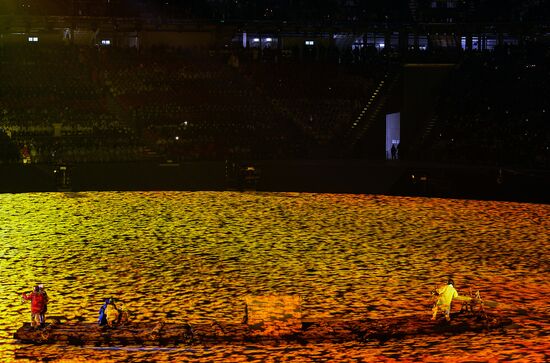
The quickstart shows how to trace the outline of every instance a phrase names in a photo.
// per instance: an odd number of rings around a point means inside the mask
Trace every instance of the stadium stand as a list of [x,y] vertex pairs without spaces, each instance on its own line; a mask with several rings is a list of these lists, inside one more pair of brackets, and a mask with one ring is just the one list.
[[523,48],[511,47],[498,49],[494,52],[468,54],[443,90],[445,94],[437,108],[436,116],[438,121],[433,137],[425,146],[423,158],[448,162],[457,162],[532,168],[550,168],[550,153],[549,149],[550,131],[547,120],[550,109],[550,92],[548,86],[550,79],[549,58],[536,46],[532,44]]

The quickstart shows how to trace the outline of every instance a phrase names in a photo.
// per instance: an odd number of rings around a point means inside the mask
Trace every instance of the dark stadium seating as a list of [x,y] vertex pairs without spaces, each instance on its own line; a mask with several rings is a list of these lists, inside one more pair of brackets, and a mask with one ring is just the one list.
[[[219,50],[163,48],[144,50],[62,45],[56,46],[35,45],[3,45],[0,60],[0,126],[2,131],[0,156],[3,162],[99,162],[159,160],[283,159],[332,157],[341,155],[342,140],[387,72],[389,59],[386,52],[352,55],[320,56],[314,59],[283,57],[278,50],[223,49]],[[443,85],[434,117],[435,128],[415,155],[421,159],[455,163],[471,163],[549,168],[547,115],[550,111],[548,54],[538,45],[527,43],[519,46],[498,48],[493,51],[457,53],[460,64],[451,80]],[[425,60],[432,62],[437,53],[425,54]],[[421,61],[424,54],[416,52],[414,61]]]
[[445,85],[445,95],[437,109],[437,128],[430,142],[426,144],[423,157],[435,160],[493,165],[538,168],[548,168],[550,164],[550,129],[547,122],[550,111],[550,72],[548,55],[543,55],[530,45],[523,48],[511,48],[499,49],[491,53],[473,53],[466,56],[450,82]]
[[[20,150],[28,150],[30,158],[21,153],[19,161],[30,162],[74,162],[98,160],[106,161],[140,159],[139,148],[131,128],[123,122],[109,106],[108,98],[103,85],[92,77],[92,69],[82,60],[80,49],[67,46],[38,48],[11,46],[3,47],[2,56],[0,95],[1,126],[5,134],[9,136],[13,145]],[[95,156],[97,149],[101,150],[100,156]]]

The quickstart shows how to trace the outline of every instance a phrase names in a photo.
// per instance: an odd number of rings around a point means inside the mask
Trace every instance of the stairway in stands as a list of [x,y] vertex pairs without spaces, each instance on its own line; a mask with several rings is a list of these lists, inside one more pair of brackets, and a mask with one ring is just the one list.
[[413,21],[417,21],[417,20],[418,0],[409,0],[408,2],[409,6],[409,10]]
[[400,72],[387,72],[382,80],[380,80],[373,93],[351,126],[344,138],[343,149],[343,155],[348,156],[352,155],[357,144],[366,136],[368,132],[385,111],[385,107],[389,97],[400,80]]
[[[411,158],[425,158],[425,155],[422,155],[425,153],[424,149],[427,144],[433,141],[433,136],[434,130],[439,122],[439,114],[436,112],[434,112],[422,129],[420,137],[416,138],[412,138],[411,143],[407,151]],[[438,100],[436,103],[440,102]]]
[[432,134],[433,130],[437,124],[439,119],[439,115],[438,114],[434,112],[432,116],[427,122],[422,133],[420,140],[419,140],[421,145],[422,144],[428,140]]

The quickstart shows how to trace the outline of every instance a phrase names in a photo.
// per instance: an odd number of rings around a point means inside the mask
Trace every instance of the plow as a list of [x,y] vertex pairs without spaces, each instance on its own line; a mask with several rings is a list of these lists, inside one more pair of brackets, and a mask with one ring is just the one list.
[[510,319],[487,311],[488,302],[483,300],[478,292],[455,299],[462,304],[460,311],[451,313],[452,321],[431,321],[429,314],[415,314],[404,316],[374,319],[368,318],[353,319],[311,318],[302,318],[299,297],[282,298],[278,297],[270,297],[263,299],[256,297],[247,300],[246,318],[239,322],[227,322],[212,320],[205,320],[201,322],[132,322],[110,327],[101,327],[96,324],[79,321],[65,321],[58,319],[48,323],[43,329],[34,329],[27,322],[15,332],[14,336],[20,343],[37,344],[53,344],[87,346],[162,346],[228,344],[246,344],[251,342],[262,344],[277,344],[286,342],[309,343],[341,343],[353,341],[359,342],[397,340],[410,337],[485,331],[497,329],[506,329],[514,325]]

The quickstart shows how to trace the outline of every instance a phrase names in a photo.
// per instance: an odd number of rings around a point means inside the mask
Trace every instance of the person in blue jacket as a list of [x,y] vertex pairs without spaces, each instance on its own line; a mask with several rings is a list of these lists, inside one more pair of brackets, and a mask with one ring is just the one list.
[[99,311],[98,324],[98,325],[103,326],[107,325],[108,321],[107,320],[107,315],[106,313],[107,307],[110,303],[110,298],[107,298],[102,306]]

